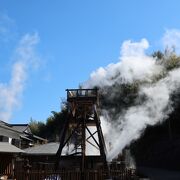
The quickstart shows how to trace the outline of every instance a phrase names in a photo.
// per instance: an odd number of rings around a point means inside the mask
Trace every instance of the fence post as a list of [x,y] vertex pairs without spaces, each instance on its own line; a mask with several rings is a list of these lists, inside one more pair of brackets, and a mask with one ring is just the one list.
[[25,176],[25,180],[29,180],[29,176],[31,165],[30,167],[29,161],[26,157],[24,164]]

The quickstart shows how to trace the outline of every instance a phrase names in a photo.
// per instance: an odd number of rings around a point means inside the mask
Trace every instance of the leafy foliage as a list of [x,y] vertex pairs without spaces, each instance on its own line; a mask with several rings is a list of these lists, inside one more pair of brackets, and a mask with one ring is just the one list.
[[67,115],[67,111],[68,110],[64,109],[60,112],[58,112],[52,111],[52,115],[49,117],[47,119],[45,123],[34,120],[31,119],[30,124],[29,123],[32,133],[33,133],[41,137],[48,139],[50,141],[58,141],[59,136],[60,132],[61,131],[65,120]]

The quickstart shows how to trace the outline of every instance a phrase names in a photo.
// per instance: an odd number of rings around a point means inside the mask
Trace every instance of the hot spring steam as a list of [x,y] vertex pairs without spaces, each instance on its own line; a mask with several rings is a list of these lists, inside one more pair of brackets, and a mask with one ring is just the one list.
[[[161,58],[146,55],[145,51],[149,46],[147,39],[142,39],[141,41],[136,43],[129,41],[125,41],[121,48],[121,52],[120,61],[115,64],[111,64],[104,68],[100,68],[92,73],[89,80],[83,84],[84,88],[88,88],[99,87],[105,105],[101,105],[103,109],[101,118],[103,131],[105,136],[106,144],[112,144],[108,149],[107,159],[110,160],[118,155],[122,150],[125,147],[135,140],[139,138],[147,126],[151,126],[163,122],[167,118],[169,113],[172,112],[173,108],[171,100],[171,95],[177,91],[180,87],[180,61],[176,55],[172,52],[165,52]],[[176,65],[173,68],[169,65],[174,57]]]

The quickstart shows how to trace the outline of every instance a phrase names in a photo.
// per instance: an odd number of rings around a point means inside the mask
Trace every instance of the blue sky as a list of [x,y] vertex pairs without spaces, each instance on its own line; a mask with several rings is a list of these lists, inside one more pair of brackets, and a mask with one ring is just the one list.
[[[27,123],[31,118],[44,121],[51,113],[51,111],[59,111],[62,97],[66,99],[65,88],[76,88],[82,83],[88,79],[92,71],[96,70],[97,68],[106,66],[110,63],[115,63],[119,61],[120,51],[121,44],[126,40],[139,41],[144,37],[149,41],[150,47],[147,53],[151,53],[154,50],[162,49],[161,39],[166,30],[173,29],[180,29],[180,1],[176,0],[171,1],[169,0],[161,1],[153,0],[149,1],[141,0],[111,0],[93,0],[89,1],[77,0],[58,0],[51,1],[47,0],[35,0],[27,1],[21,0],[17,1],[7,0],[0,0],[0,46],[1,50],[0,57],[0,91],[4,92],[0,105],[0,112],[6,111],[5,115],[0,117],[12,123]],[[22,63],[24,79],[19,82],[15,81],[12,74],[13,68],[18,61]],[[21,55],[28,50],[31,56]],[[27,45],[27,50],[21,47]],[[5,108],[1,104],[7,103]],[[21,62],[22,57],[26,59]],[[12,85],[14,81],[18,84]],[[15,94],[10,89],[14,89]],[[11,93],[11,98],[8,97]],[[17,86],[21,86],[16,89]]]

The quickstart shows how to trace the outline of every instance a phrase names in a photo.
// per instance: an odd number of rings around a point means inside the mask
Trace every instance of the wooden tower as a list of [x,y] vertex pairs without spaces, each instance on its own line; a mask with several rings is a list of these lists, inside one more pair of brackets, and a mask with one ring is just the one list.
[[[60,137],[60,145],[56,155],[57,155],[57,159],[56,168],[61,165],[61,162],[66,158],[71,157],[69,158],[72,162],[74,158],[76,162],[75,164],[78,166],[82,173],[87,169],[91,168],[95,168],[95,163],[102,164],[105,168],[107,167],[106,156],[106,148],[102,131],[101,124],[97,109],[99,104],[98,89],[67,89],[68,116],[65,121],[64,126],[61,132]],[[88,155],[88,150],[90,146],[96,150],[96,154]],[[66,153],[68,150],[68,154],[63,154],[63,149],[66,149]]]

